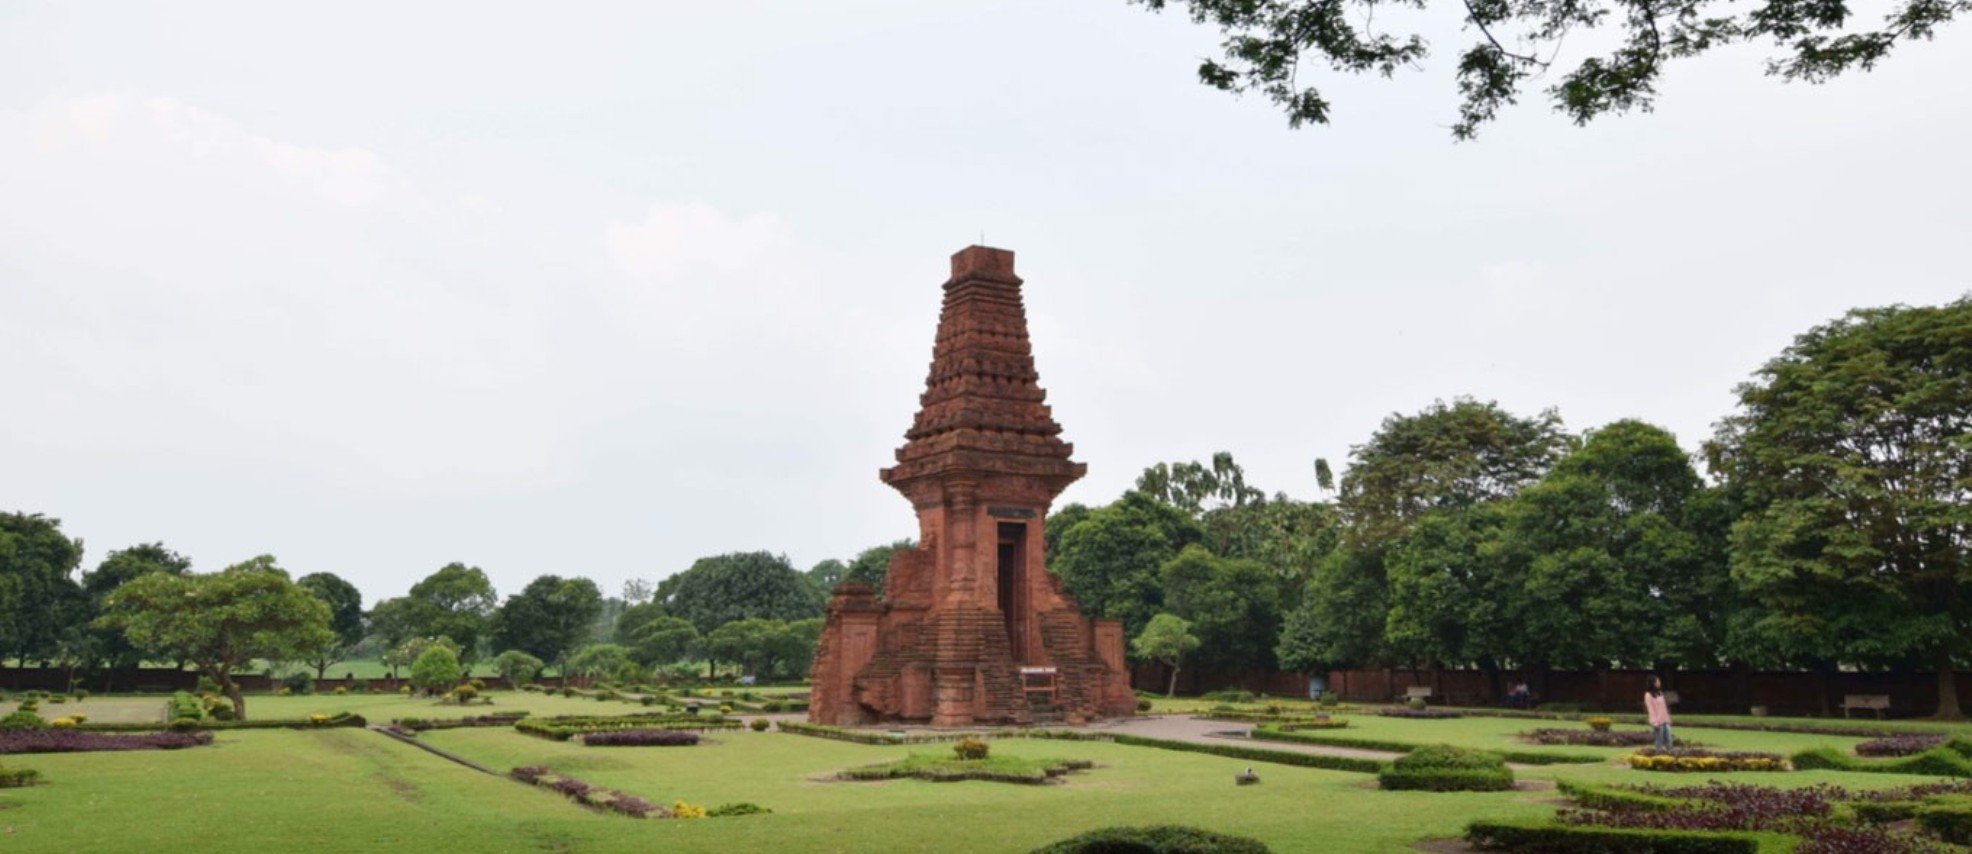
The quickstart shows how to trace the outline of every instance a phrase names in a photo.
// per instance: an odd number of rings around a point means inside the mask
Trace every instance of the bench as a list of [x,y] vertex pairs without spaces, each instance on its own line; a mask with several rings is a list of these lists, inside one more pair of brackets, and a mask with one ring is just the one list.
[[1406,694],[1406,699],[1428,699],[1432,698],[1434,691],[1432,687],[1426,686],[1415,686],[1407,689]]
[[1841,705],[1845,718],[1849,717],[1852,710],[1870,710],[1875,712],[1878,718],[1882,718],[1890,707],[1890,697],[1886,695],[1845,695]]

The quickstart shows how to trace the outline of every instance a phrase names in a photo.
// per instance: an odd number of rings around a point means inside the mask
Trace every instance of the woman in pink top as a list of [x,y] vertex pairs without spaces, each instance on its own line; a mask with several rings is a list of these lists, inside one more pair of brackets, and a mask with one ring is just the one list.
[[1660,677],[1650,676],[1649,687],[1644,696],[1644,703],[1649,723],[1653,730],[1653,746],[1659,750],[1670,750],[1673,746],[1673,738],[1671,730],[1671,720]]

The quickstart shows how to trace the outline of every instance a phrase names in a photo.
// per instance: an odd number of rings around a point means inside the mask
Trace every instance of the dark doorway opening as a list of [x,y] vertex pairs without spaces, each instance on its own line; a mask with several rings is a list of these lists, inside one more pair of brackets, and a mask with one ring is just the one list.
[[1028,662],[1027,635],[1026,629],[1028,598],[1025,560],[1027,527],[1024,523],[1000,522],[998,526],[998,551],[997,570],[998,604],[1003,616],[1013,658],[1018,662]]

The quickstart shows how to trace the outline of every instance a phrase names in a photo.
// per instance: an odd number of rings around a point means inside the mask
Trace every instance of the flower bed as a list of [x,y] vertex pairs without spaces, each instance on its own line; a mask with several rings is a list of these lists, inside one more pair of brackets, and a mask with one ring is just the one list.
[[1690,772],[1787,771],[1792,769],[1787,760],[1775,754],[1755,752],[1717,752],[1695,749],[1677,749],[1665,751],[1647,748],[1619,758],[1632,768],[1647,771]]
[[1868,757],[1899,757],[1922,753],[1945,745],[1948,739],[1945,735],[1916,734],[1875,739],[1857,744],[1854,749],[1857,755]]
[[1653,733],[1646,730],[1613,730],[1540,728],[1518,734],[1521,740],[1534,744],[1611,747],[1645,747],[1653,743]]
[[[1556,826],[1586,832],[1616,831],[1634,834],[1715,834],[1714,839],[1733,839],[1733,834],[1782,835],[1771,849],[1822,853],[1932,851],[1931,843],[1881,827],[1857,824],[1858,816],[1868,820],[1868,811],[1856,809],[1859,795],[1837,786],[1820,785],[1794,789],[1713,782],[1701,786],[1608,788],[1576,783],[1563,784],[1562,790],[1577,804],[1556,814]],[[1683,843],[1666,842],[1650,850],[1736,850],[1686,847]],[[1882,793],[1892,797],[1908,797],[1910,791]]]
[[740,722],[717,715],[679,715],[667,714],[638,714],[614,716],[569,716],[521,719],[513,725],[518,732],[559,741],[565,741],[580,734],[622,730],[693,730],[738,729]]
[[967,759],[937,754],[913,754],[901,760],[849,769],[839,773],[838,779],[862,781],[901,779],[918,779],[936,782],[952,782],[972,780],[1033,785],[1040,785],[1060,782],[1059,778],[1072,771],[1088,770],[1094,763],[1084,760],[1038,759],[1005,756]]
[[1048,740],[1087,740],[1106,741],[1111,739],[1107,734],[1063,729],[997,729],[985,730],[900,733],[867,729],[856,729],[792,721],[776,721],[775,726],[782,732],[863,744],[884,745],[925,744],[959,741],[967,738],[990,739],[1022,738]]
[[701,736],[696,732],[660,729],[644,729],[640,730],[620,730],[584,733],[580,736],[584,746],[687,746],[700,744]]
[[1382,716],[1388,717],[1418,719],[1451,719],[1463,717],[1461,712],[1448,709],[1430,707],[1422,708],[1416,708],[1401,706],[1387,706],[1378,709],[1377,713]]
[[586,806],[607,810],[635,818],[671,818],[673,813],[658,805],[642,798],[621,791],[592,786],[578,779],[558,774],[544,766],[529,766],[511,769],[510,775],[518,780],[555,791]]
[[403,734],[413,734],[430,730],[460,728],[512,726],[530,714],[524,710],[458,718],[427,719],[423,718],[401,718],[392,720],[392,729]]
[[8,754],[179,749],[212,744],[213,738],[211,732],[159,732],[119,734],[70,729],[46,729],[0,733],[0,754]]

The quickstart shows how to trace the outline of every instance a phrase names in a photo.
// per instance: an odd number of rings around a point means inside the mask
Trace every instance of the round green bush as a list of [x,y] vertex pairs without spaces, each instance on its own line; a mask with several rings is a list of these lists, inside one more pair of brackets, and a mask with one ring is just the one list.
[[1271,850],[1260,840],[1177,825],[1102,828],[1067,838],[1035,850],[1034,854],[1266,854]]
[[754,718],[751,722],[750,727],[757,732],[764,732],[769,728],[770,724],[765,718]]
[[18,710],[0,719],[0,732],[14,732],[46,730],[49,724],[34,712],[26,710]]

